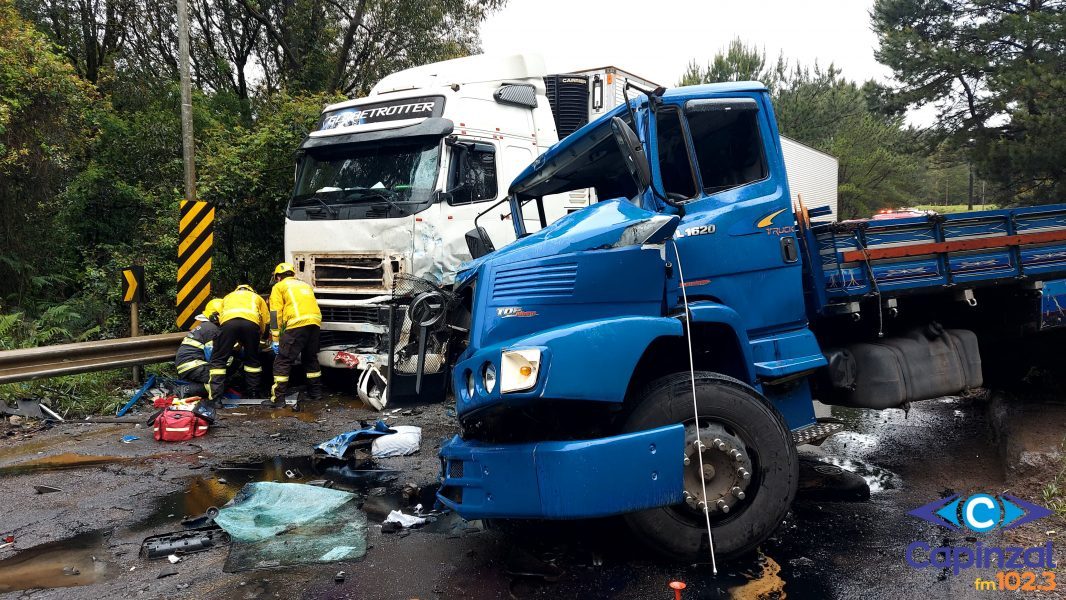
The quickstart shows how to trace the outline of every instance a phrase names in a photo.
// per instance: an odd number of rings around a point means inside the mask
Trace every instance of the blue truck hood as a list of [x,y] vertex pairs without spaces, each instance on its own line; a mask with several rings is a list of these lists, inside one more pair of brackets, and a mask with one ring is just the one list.
[[[638,243],[661,243],[671,236],[679,223],[679,217],[652,212],[636,206],[626,199],[619,198],[600,202],[582,210],[570,214],[540,230],[486,255],[463,264],[456,278],[456,284],[460,284],[472,277],[482,265],[490,262],[499,263],[503,262],[510,263],[532,258]],[[639,232],[634,230],[634,226],[643,226]]]

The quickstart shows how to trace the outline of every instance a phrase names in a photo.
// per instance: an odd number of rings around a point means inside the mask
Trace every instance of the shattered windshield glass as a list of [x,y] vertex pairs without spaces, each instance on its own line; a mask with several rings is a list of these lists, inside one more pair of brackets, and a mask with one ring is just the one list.
[[[291,219],[295,209],[303,209],[302,213],[314,213],[319,218],[349,219],[370,216],[401,216],[418,212],[415,207],[429,203],[436,184],[440,157],[439,143],[435,141],[414,144],[394,145],[371,144],[309,151],[302,159],[292,200],[289,209]],[[367,215],[366,209],[382,209],[388,215]]]

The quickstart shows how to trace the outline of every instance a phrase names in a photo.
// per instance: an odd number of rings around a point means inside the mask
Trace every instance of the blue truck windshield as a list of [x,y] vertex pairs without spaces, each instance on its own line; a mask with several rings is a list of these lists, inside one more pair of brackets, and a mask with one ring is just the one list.
[[289,218],[297,220],[328,219],[350,219],[380,216],[403,216],[420,210],[431,202],[438,175],[440,150],[438,141],[414,144],[349,146],[308,151],[303,157],[299,167],[295,191],[288,210]]

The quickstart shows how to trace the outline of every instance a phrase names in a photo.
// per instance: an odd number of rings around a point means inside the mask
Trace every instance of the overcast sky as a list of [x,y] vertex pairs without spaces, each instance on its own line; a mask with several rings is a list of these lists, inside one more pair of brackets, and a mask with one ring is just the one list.
[[[687,0],[609,3],[574,0],[508,0],[506,7],[486,19],[480,33],[485,53],[540,52],[550,73],[613,65],[668,87],[676,84],[691,59],[704,64],[736,37],[765,49],[774,60],[781,51],[792,62],[836,64],[847,78],[862,81],[873,79],[888,81],[892,72],[873,58],[877,40],[870,27],[869,12],[874,0]],[[921,115],[913,115],[911,121],[927,121]]]

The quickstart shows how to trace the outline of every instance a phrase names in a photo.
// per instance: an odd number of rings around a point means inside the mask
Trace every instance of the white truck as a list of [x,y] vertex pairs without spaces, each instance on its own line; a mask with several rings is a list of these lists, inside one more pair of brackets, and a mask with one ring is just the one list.
[[[444,394],[447,379],[449,326],[435,322],[431,331],[412,323],[409,315],[418,296],[448,288],[460,263],[471,258],[466,234],[477,224],[497,249],[514,240],[510,209],[502,200],[512,179],[551,145],[624,100],[623,88],[627,80],[648,90],[655,84],[613,67],[550,75],[536,55],[478,55],[431,64],[390,74],[375,85],[367,97],[326,106],[316,128],[299,147],[293,195],[285,215],[285,257],[297,267],[297,277],[313,285],[323,316],[319,359],[322,366],[357,370],[356,389],[362,401],[380,410],[391,397],[427,391]],[[545,202],[543,215],[527,210],[526,230],[531,232],[595,200],[587,189]],[[437,294],[425,305],[438,304],[444,296]]]

